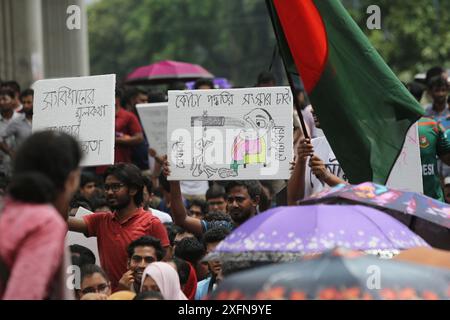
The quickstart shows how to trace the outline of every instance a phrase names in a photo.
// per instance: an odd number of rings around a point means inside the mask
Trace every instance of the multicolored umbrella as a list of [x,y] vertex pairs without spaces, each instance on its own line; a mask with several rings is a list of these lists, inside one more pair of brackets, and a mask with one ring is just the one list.
[[213,78],[214,76],[200,65],[183,62],[166,60],[158,62],[149,65],[140,67],[136,69],[127,76],[126,81],[127,84],[152,84],[168,82],[178,80],[188,81],[203,78]]
[[314,195],[307,199],[301,201],[300,205],[323,204],[360,204],[373,207],[383,211],[389,214],[398,220],[407,225],[415,232],[427,241],[430,245],[444,249],[450,249],[450,206],[446,204],[419,193],[401,191],[370,182],[366,182],[358,185],[339,185],[331,189],[327,189]]
[[382,255],[387,253],[391,256],[401,250],[421,246],[428,246],[427,243],[404,225],[388,215],[378,210],[366,206],[350,205],[316,205],[312,206],[278,207],[259,214],[241,225],[219,244],[214,252],[214,256],[224,261],[288,261],[295,260],[304,255],[321,253],[336,247],[342,247]]
[[450,271],[431,267],[390,260],[385,260],[370,256],[361,256],[353,252],[345,253],[334,251],[309,260],[271,265],[233,274],[226,278],[208,298],[212,300],[275,300],[279,299],[298,300],[312,299],[327,300],[405,300],[414,299],[427,300],[450,299]]

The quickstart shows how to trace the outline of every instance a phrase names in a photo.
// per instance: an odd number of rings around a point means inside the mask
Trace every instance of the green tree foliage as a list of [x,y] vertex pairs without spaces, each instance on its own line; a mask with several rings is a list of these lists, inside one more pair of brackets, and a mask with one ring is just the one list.
[[275,41],[270,21],[266,11],[265,2],[261,0],[210,0],[206,1],[194,0],[104,0],[92,4],[88,9],[91,74],[116,73],[120,79],[136,67],[161,60],[169,59],[197,63],[205,67],[217,76],[230,78],[237,86],[254,85],[258,72],[268,69],[271,62]]
[[[259,72],[267,69],[271,62],[275,41],[271,24],[266,9],[264,0],[101,0],[88,7],[91,69],[92,74],[117,73],[120,79],[136,67],[165,59],[172,59],[200,64],[216,75],[230,78],[237,86],[246,86],[253,85]],[[355,20],[392,69],[404,80],[409,80],[415,73],[424,71],[431,66],[438,65],[450,66],[450,0],[342,0]],[[367,6],[375,4],[381,8],[382,30],[368,30],[366,23],[368,16],[366,12]],[[276,72],[281,72],[279,64]]]
[[[366,34],[374,46],[390,66],[399,76],[402,80],[410,80],[415,73],[426,71],[429,67],[440,65],[450,68],[450,34],[449,30],[450,20],[450,0],[416,0],[412,1],[398,0],[344,0],[344,3],[357,23]],[[381,30],[368,30],[366,26],[367,17],[366,8],[373,3],[380,7],[382,20]]]

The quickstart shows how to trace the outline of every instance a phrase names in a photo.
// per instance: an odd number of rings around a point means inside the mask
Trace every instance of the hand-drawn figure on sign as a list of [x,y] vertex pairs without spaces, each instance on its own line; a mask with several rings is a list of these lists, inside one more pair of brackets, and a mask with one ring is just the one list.
[[214,139],[212,136],[211,140],[206,140],[205,137],[206,128],[204,128],[203,137],[195,142],[195,148],[199,149],[201,153],[193,157],[193,162],[191,166],[192,176],[197,177],[201,175],[205,172],[209,178],[215,174],[217,170],[206,164],[205,157],[205,152],[208,148],[212,146],[214,141]]
[[245,168],[250,164],[260,164],[267,165],[267,151],[269,151],[271,147],[270,133],[274,125],[274,121],[271,115],[265,110],[261,108],[255,108],[244,116],[244,119],[246,123],[250,124],[250,128],[245,128],[235,137],[232,149],[232,162],[230,166],[231,169],[238,173],[239,164]]

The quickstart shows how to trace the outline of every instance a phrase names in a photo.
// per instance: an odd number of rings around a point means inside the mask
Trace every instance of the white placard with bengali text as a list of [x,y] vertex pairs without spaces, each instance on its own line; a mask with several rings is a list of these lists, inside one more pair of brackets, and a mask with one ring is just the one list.
[[386,186],[397,189],[414,192],[423,193],[422,170],[420,154],[418,131],[417,121],[409,130],[407,134],[403,148],[389,176]]
[[289,163],[293,158],[293,99],[290,87],[259,87],[257,88],[169,91],[167,143],[167,151],[171,172],[167,180],[209,180],[290,179]]
[[[98,250],[97,237],[89,237],[84,236],[84,234],[76,232],[68,231],[66,238],[66,245],[68,246],[76,244],[83,246],[91,250],[94,254],[96,258],[96,264],[100,266],[101,265]],[[94,213],[82,207],[79,207],[74,217],[80,219],[85,215]]]
[[94,76],[40,80],[34,83],[34,111],[32,128],[33,132],[44,130],[52,130],[64,132],[72,135],[78,139],[83,153],[82,166],[91,166],[114,164],[115,100],[115,74]]
[[149,103],[147,104],[137,104],[136,107],[150,147],[156,151],[158,155],[162,155],[166,154],[167,150],[167,117],[168,103]]

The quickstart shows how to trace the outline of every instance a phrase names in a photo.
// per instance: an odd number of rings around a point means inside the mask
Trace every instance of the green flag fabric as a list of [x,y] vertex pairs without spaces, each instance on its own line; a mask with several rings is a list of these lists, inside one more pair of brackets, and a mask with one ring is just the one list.
[[423,114],[423,109],[402,84],[376,51],[343,6],[339,0],[266,0],[271,17],[281,53],[291,85],[295,85],[300,75],[325,135],[351,184],[369,181],[385,184],[392,168],[401,151],[408,130]]

